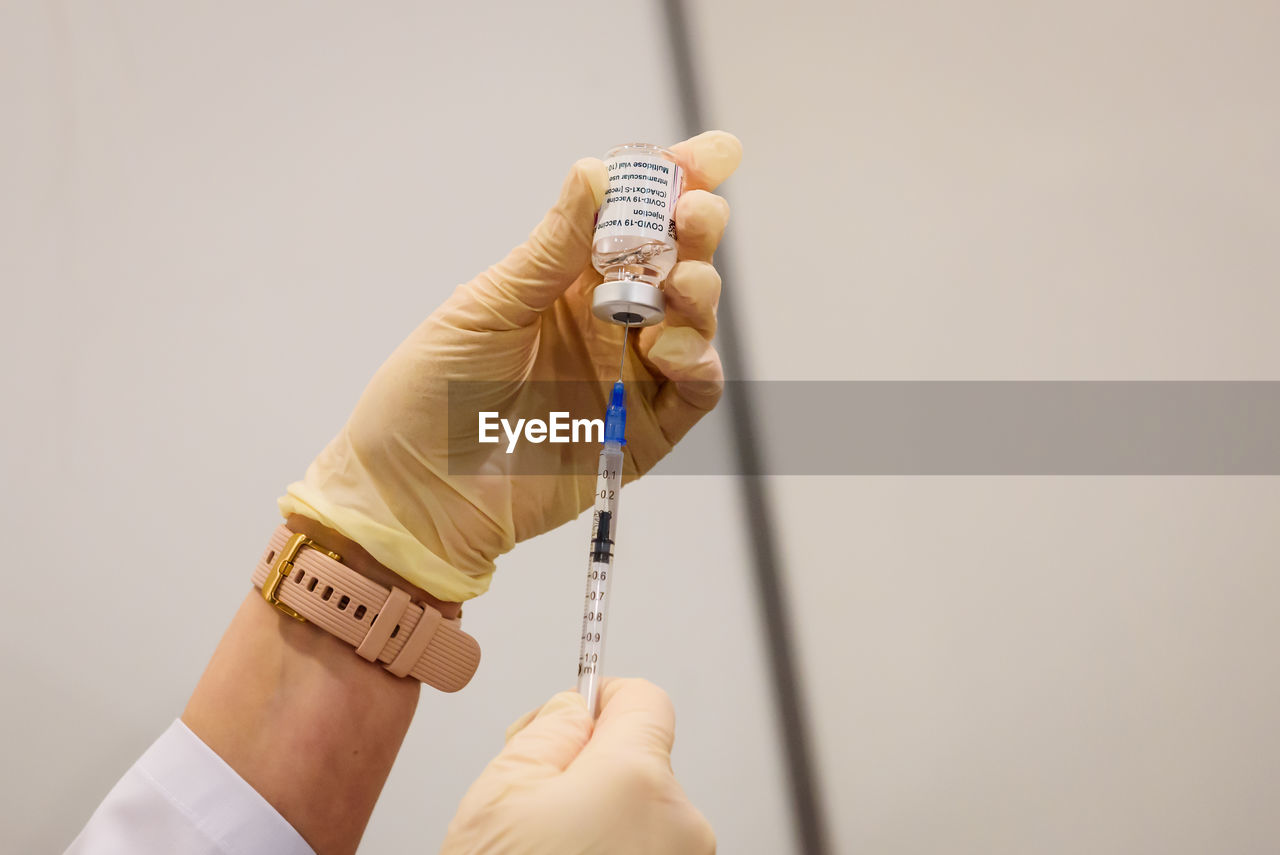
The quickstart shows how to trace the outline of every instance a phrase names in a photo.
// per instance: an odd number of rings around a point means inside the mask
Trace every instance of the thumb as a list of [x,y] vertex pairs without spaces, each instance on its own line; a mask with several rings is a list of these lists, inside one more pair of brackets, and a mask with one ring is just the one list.
[[503,260],[478,276],[468,286],[471,295],[511,326],[517,328],[532,324],[537,315],[550,306],[589,265],[595,214],[602,202],[607,182],[607,173],[602,160],[585,158],[575,163],[563,184],[558,200],[524,243],[517,247]]
[[608,680],[602,691],[601,710],[588,750],[610,751],[620,749],[627,751],[640,751],[659,758],[668,763],[674,740],[675,716],[673,704],[665,691],[647,680],[632,678]]
[[[511,735],[502,751],[490,765],[490,771],[497,771],[522,777],[545,777],[562,772],[578,755],[591,736],[593,720],[588,716],[584,698],[575,691],[566,691],[554,695],[523,728]],[[517,722],[513,730],[522,723]]]

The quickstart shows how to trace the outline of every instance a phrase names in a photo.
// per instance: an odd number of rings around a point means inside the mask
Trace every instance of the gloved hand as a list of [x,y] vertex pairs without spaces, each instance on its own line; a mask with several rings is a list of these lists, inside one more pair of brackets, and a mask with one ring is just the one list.
[[[528,240],[500,262],[461,287],[399,346],[371,381],[346,426],[280,500],[281,512],[310,518],[355,541],[386,567],[444,601],[459,602],[487,591],[496,558],[519,542],[571,520],[590,504],[594,475],[520,476],[497,468],[482,476],[450,473],[447,417],[450,381],[498,381],[491,410],[518,409],[529,380],[614,380],[624,329],[591,315],[591,291],[602,279],[590,264],[590,236],[607,181],[603,162],[586,158],[573,166],[557,202]],[[677,205],[678,261],[664,285],[668,305],[663,323],[631,333],[627,380],[647,381],[628,387],[627,461],[634,475],[649,470],[718,400],[723,379],[719,357],[711,346],[721,279],[710,262],[728,219],[728,203],[709,192],[734,171],[742,154],[735,137],[713,130],[671,147],[684,169],[686,188]],[[566,383],[556,410],[604,415],[604,391],[595,384]],[[534,446],[536,453],[597,453],[598,449],[583,443],[570,452],[563,446]]]
[[646,681],[635,679],[607,680],[602,691],[602,709],[593,729],[582,697],[575,692],[558,693],[545,705],[510,727],[506,746],[469,789],[448,829],[441,855],[573,855],[577,853],[663,853],[667,855],[704,855],[715,851],[715,835],[704,817],[689,802],[670,768],[670,753],[674,737],[674,712],[665,691]]

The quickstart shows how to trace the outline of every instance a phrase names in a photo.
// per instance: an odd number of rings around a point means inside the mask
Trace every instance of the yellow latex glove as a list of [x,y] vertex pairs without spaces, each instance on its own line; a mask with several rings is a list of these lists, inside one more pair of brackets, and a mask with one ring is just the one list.
[[[575,163],[553,208],[523,245],[457,291],[400,345],[372,379],[346,426],[279,501],[281,513],[307,516],[358,543],[383,565],[444,601],[459,602],[487,591],[496,558],[519,542],[571,520],[590,504],[595,475],[512,475],[500,468],[517,462],[498,453],[491,474],[461,476],[449,472],[448,390],[450,381],[499,381],[486,409],[507,412],[520,408],[528,380],[614,380],[624,329],[591,315],[591,291],[602,279],[590,263],[591,234],[608,179],[602,161],[592,158]],[[724,379],[719,358],[711,344],[721,280],[710,262],[728,219],[728,203],[709,192],[735,170],[742,150],[734,136],[713,130],[671,147],[684,169],[686,186],[677,206],[678,260],[664,286],[667,303],[665,322],[631,333],[626,379],[646,381],[628,388],[628,467],[638,476],[653,466],[717,402]],[[589,417],[604,416],[604,386],[567,383],[555,409]],[[532,445],[525,454],[598,454],[598,447],[581,443],[568,446]]]
[[665,691],[641,679],[608,680],[602,691],[602,709],[593,729],[581,695],[565,691],[509,728],[506,747],[487,767],[465,795],[445,839],[441,855],[574,855],[578,853],[663,853],[667,855],[704,855],[715,852],[715,836],[706,820],[688,800],[670,768],[670,753],[674,737],[674,712]]

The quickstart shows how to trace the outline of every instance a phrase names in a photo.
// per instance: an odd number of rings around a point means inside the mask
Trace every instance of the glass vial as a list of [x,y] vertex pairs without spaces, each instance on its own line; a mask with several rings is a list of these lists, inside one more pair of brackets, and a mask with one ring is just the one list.
[[675,208],[683,183],[681,171],[670,151],[652,144],[632,143],[615,147],[604,157],[608,173],[607,190],[596,220],[592,248],[592,263],[605,279],[593,293],[593,313],[601,319],[630,326],[646,326],[660,322],[665,314],[665,301],[660,285],[675,264],[677,252],[676,243]]

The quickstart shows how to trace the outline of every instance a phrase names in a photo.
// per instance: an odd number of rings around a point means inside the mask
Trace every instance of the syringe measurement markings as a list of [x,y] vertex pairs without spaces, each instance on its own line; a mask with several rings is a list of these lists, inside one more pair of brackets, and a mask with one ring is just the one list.
[[[599,660],[599,645],[603,638],[602,632],[604,625],[604,589],[613,563],[613,539],[609,537],[613,515],[607,511],[596,511],[591,540],[590,562],[591,566],[586,587],[585,611],[582,615],[582,648],[577,665],[578,676],[595,672],[595,667]],[[600,491],[599,498],[608,498],[606,487]],[[604,479],[608,479],[609,471],[605,470],[599,474]]]
[[[605,623],[605,599],[612,565],[613,537],[612,512],[602,508],[594,513],[589,555],[590,568],[584,600],[584,612],[578,675],[595,674],[603,644],[603,634]],[[600,472],[596,498],[598,503],[606,504],[616,499],[616,484],[618,472],[603,466]]]
[[[594,506],[588,559],[588,575],[584,600],[584,611],[578,672],[578,690],[587,700],[587,712],[594,717],[597,708],[607,631],[607,614],[605,598],[612,582],[612,571],[618,519],[617,513],[625,444],[625,406],[623,386],[621,379],[611,389],[606,415],[604,440],[600,455],[593,501]],[[623,355],[620,361],[620,374],[625,361],[625,331]]]

